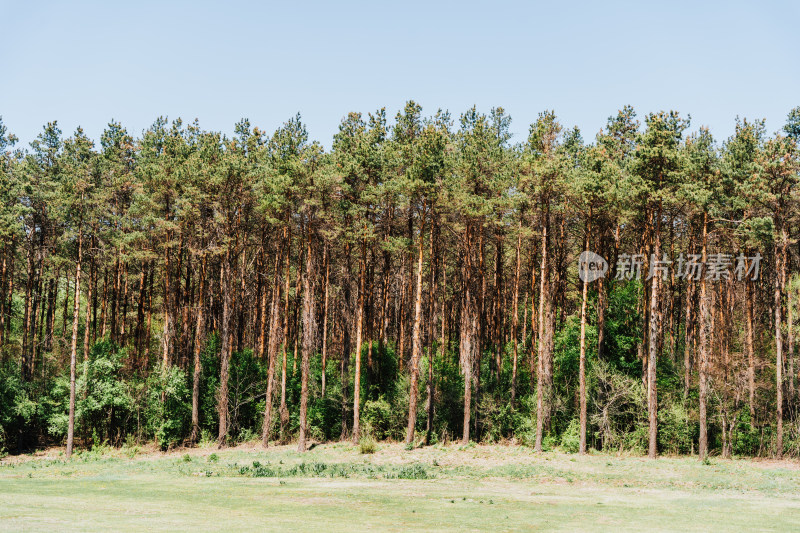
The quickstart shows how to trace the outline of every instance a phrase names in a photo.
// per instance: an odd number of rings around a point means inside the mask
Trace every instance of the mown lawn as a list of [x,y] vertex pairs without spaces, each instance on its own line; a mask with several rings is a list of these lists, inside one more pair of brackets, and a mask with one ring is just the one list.
[[265,451],[254,445],[220,450],[205,448],[167,453],[131,449],[84,452],[66,463],[55,449],[32,457],[6,457],[0,464],[0,530],[96,531],[257,530],[355,531],[534,530],[670,530],[693,531],[726,530],[800,530],[800,464],[791,461],[713,460],[708,465],[691,458],[661,458],[654,462],[643,458],[596,455],[581,457],[558,453],[533,454],[528,448],[497,446],[437,446],[407,451],[400,445],[381,444],[374,455],[362,455],[350,444],[326,444],[300,455],[290,447],[275,447]]

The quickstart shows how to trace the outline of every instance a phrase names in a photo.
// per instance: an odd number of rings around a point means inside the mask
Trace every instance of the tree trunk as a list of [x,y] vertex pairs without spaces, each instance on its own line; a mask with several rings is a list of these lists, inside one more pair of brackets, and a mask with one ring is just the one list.
[[[529,350],[529,384],[530,394],[532,395],[536,392],[535,388],[537,382],[534,378],[537,374],[538,347],[539,341],[538,316],[541,311],[536,309],[537,301],[536,303],[537,280],[535,262],[535,246],[531,245],[531,277],[530,282],[531,304],[531,340]],[[541,293],[539,296],[541,303]]]
[[792,295],[794,291],[789,291],[787,294],[787,343],[788,397],[788,403],[791,405],[794,400],[795,391],[794,388],[794,320]]
[[324,287],[323,320],[322,341],[322,352],[321,356],[322,360],[321,391],[321,397],[324,398],[326,393],[326,378],[328,335],[329,296],[330,257],[328,245],[326,241],[324,255],[325,266]]
[[422,286],[424,251],[424,239],[426,208],[425,202],[423,202],[419,232],[419,237],[414,307],[414,320],[412,334],[412,348],[408,418],[405,442],[407,445],[413,443],[417,416],[419,368],[422,352],[421,326],[422,312]]
[[54,320],[56,303],[56,297],[57,293],[56,288],[56,281],[58,276],[57,272],[55,277],[51,277],[48,283],[47,298],[47,308],[45,334],[45,351],[50,352],[53,347]]
[[308,391],[308,386],[310,367],[310,359],[314,343],[314,335],[316,328],[314,297],[314,279],[315,273],[314,256],[312,248],[312,239],[311,228],[308,228],[305,273],[303,281],[302,339],[301,361],[301,395],[300,402],[298,452],[306,452]]
[[29,333],[32,317],[32,306],[35,272],[35,268],[33,246],[33,237],[30,238],[30,247],[27,253],[27,276],[25,294],[23,324],[22,357],[22,375],[24,380],[30,380],[32,376],[32,359],[29,338]]
[[205,323],[204,305],[205,283],[207,267],[207,256],[204,252],[201,267],[197,300],[195,337],[193,355],[193,376],[192,399],[192,430],[190,440],[192,444],[197,443],[200,436],[199,411],[200,380],[202,373],[201,351],[203,347]]
[[289,420],[289,414],[286,402],[287,364],[287,345],[289,338],[289,323],[290,319],[289,310],[290,294],[289,296],[290,284],[290,273],[291,253],[290,243],[287,237],[287,261],[285,275],[285,281],[284,322],[282,352],[281,381],[281,398],[279,411],[280,423],[280,441],[285,443],[285,427]]
[[263,280],[267,277],[267,266],[265,248],[265,236],[262,236],[262,240],[258,256],[256,277],[258,280],[258,284],[256,294],[259,304],[258,304],[256,321],[258,338],[258,344],[256,354],[260,362],[264,360],[267,349],[267,332],[269,320],[267,309],[268,294],[267,285]]
[[398,369],[401,373],[404,368],[405,361],[406,315],[406,288],[407,284],[406,275],[406,258],[404,254],[400,262],[400,288],[398,300],[399,309],[397,315],[398,330],[397,349]]
[[496,247],[495,248],[494,299],[492,307],[492,330],[490,334],[491,340],[494,345],[495,353],[495,377],[498,384],[500,382],[502,367],[502,357],[504,348],[503,344],[503,316],[506,308],[503,304],[503,281],[502,277],[503,263],[503,249],[504,235],[498,231]]
[[[114,272],[114,282],[112,294],[111,311],[111,322],[110,326],[111,332],[111,339],[113,343],[118,341],[118,321],[119,304],[121,288],[121,277],[120,248],[118,245],[116,253],[116,258]],[[166,266],[168,269],[168,262]]]
[[[477,318],[476,338],[473,347],[472,380],[473,378],[472,392],[476,397],[480,398],[481,374],[481,364],[485,343],[485,332],[487,323],[486,316],[486,305],[487,283],[485,272],[485,251],[486,233],[483,219],[478,225],[479,236],[478,253],[478,264],[477,275],[480,280],[480,290],[478,293]],[[477,438],[480,438],[479,429],[479,412],[477,410],[474,423]]]
[[389,314],[390,294],[389,294],[391,270],[390,265],[390,255],[388,251],[384,249],[383,256],[383,268],[382,295],[383,299],[381,313],[380,325],[381,331],[380,330],[381,348],[385,347],[387,343],[389,324]]
[[[429,319],[430,328],[429,333],[428,370],[426,417],[426,435],[425,440],[426,446],[430,444],[433,431],[434,399],[434,349],[433,351],[437,313],[437,269],[438,263],[435,258],[435,231],[436,223],[434,218],[431,225],[429,255],[431,263],[430,297],[431,305],[431,311]],[[442,301],[442,324],[444,321],[443,315],[444,309],[444,301]]]
[[6,283],[8,275],[9,263],[13,261],[13,257],[10,246],[7,244],[3,247],[2,256],[2,266],[0,269],[0,349],[4,344],[5,321],[6,319],[6,302],[7,298],[6,287]]
[[93,296],[93,286],[91,282],[91,272],[89,278],[88,284],[87,303],[85,317],[85,327],[83,343],[83,351],[84,361],[88,361],[90,350],[90,324],[92,307],[91,303]]
[[514,406],[516,401],[518,363],[518,330],[519,312],[518,308],[521,264],[521,240],[522,236],[521,229],[522,225],[520,220],[518,231],[518,235],[516,251],[515,268],[512,309],[512,338],[513,352],[512,371],[511,394],[511,405]]
[[294,342],[293,347],[293,357],[292,376],[296,374],[297,369],[298,353],[300,341],[300,331],[299,327],[301,318],[300,316],[301,306],[300,297],[301,293],[300,288],[302,280],[302,253],[298,259],[298,267],[296,271],[295,290],[292,327],[292,338]]
[[775,245],[775,263],[779,270],[776,274],[774,289],[774,310],[776,353],[776,419],[777,423],[776,434],[776,457],[782,460],[783,452],[783,351],[782,326],[782,302],[783,282],[785,278],[787,237],[785,228],[781,227],[781,241]]
[[222,294],[223,306],[220,343],[221,341],[220,368],[220,386],[218,398],[219,429],[218,436],[218,446],[222,447],[225,443],[228,431],[228,410],[229,366],[231,354],[233,336],[231,331],[233,310],[232,293],[234,289],[231,285],[231,252],[229,249],[224,256],[221,272],[220,285]]
[[4,339],[8,339],[10,335],[13,316],[13,297],[14,287],[15,253],[14,242],[12,241],[11,257],[10,261],[6,295],[8,295],[5,307],[6,320],[5,327]]
[[[165,369],[170,365],[171,353],[172,322],[171,305],[171,282],[170,249],[169,242],[171,238],[168,231],[167,240],[164,247],[164,318],[162,348],[162,364]],[[227,264],[229,257],[230,251],[228,251],[224,260],[224,265],[222,271],[225,272],[225,279],[220,281],[225,289],[229,289],[230,266]],[[225,302],[230,303],[230,295],[228,290],[223,290],[223,298]],[[223,436],[223,428],[220,428],[220,444]],[[222,355],[224,356],[226,348],[222,346]],[[223,324],[223,332],[226,331],[227,324]],[[112,338],[114,334],[113,320],[112,322]],[[225,407],[227,412],[227,396],[224,400],[226,404]],[[220,412],[220,421],[224,415]],[[226,379],[227,377],[227,364],[225,364],[226,368]],[[220,406],[222,406],[222,399],[220,399]]]
[[[68,320],[69,299],[70,291],[70,277],[68,271],[66,274],[66,285],[63,309],[62,318],[62,338],[66,343],[66,331]],[[35,303],[36,299],[33,295],[33,310],[35,311],[36,305]],[[30,317],[35,321],[35,313],[34,311],[34,316]]]
[[475,269],[473,261],[473,239],[474,227],[468,225],[465,231],[465,235],[463,255],[463,270],[462,279],[463,287],[459,349],[461,366],[464,377],[464,397],[462,443],[468,444],[470,436],[471,410],[471,404],[473,384],[473,367],[476,361],[476,353],[479,348],[480,310],[478,298],[476,296],[475,277]]
[[[580,398],[580,421],[579,454],[585,454],[587,446],[586,440],[587,424],[586,372],[586,335],[588,288],[588,278],[583,280],[580,326],[579,394]],[[587,223],[585,242],[586,244],[585,249],[588,249],[591,233],[591,225],[592,211],[590,207]],[[584,271],[586,276],[588,276],[588,264]]]
[[[707,422],[707,390],[709,349],[708,342],[708,314],[706,272],[702,270],[700,279],[698,344],[700,358],[699,365],[699,421],[700,425],[698,450],[701,462],[707,457],[708,451]],[[707,259],[707,249],[708,215],[704,212],[701,240],[701,261],[704,266]]]
[[[89,283],[92,283],[92,300],[86,303],[91,306],[91,342],[92,344],[96,343],[97,338],[98,298],[98,266],[95,260],[94,252],[93,251],[90,263],[91,266]],[[92,242],[92,248],[94,251],[97,247],[97,237],[93,235]]]
[[[288,230],[284,226],[282,244],[276,255],[271,303],[270,308],[268,352],[267,354],[268,362],[267,388],[265,402],[265,410],[262,428],[262,445],[267,448],[269,441],[269,436],[272,417],[272,408],[274,392],[274,380],[276,359],[280,341],[278,329],[280,322],[280,295],[281,291],[280,274],[283,259],[284,247],[288,247]],[[281,395],[285,403],[285,393]]]
[[[649,325],[647,363],[649,435],[648,457],[654,459],[657,455],[657,428],[658,424],[657,413],[657,363],[659,343],[659,292],[661,273],[654,272],[651,282],[649,309]],[[654,229],[652,258],[656,261],[660,260],[661,250],[660,226],[661,210],[659,205],[654,214]]]
[[349,365],[351,346],[351,327],[350,312],[353,307],[351,300],[351,289],[352,269],[351,248],[349,243],[345,243],[345,268],[343,284],[343,302],[340,308],[340,319],[342,326],[342,357],[340,369],[340,381],[342,389],[341,416],[341,427],[340,440],[344,441],[347,437],[348,411],[348,399],[347,395],[349,383]]
[[[193,293],[192,280],[192,268],[190,252],[187,252],[186,261],[186,272],[184,282],[185,284],[182,296],[183,302],[181,313],[181,333],[180,350],[181,368],[187,368],[189,363],[189,356],[193,355],[191,336],[192,325],[190,319]],[[127,268],[126,270],[126,303],[127,301]],[[123,333],[123,339],[125,338]]]
[[149,362],[152,319],[153,301],[153,290],[155,271],[152,261],[149,266],[149,275],[147,301],[147,308],[146,329],[143,341],[145,345],[144,356],[144,363],[146,366]]
[[534,451],[541,452],[542,448],[543,433],[547,416],[547,396],[550,392],[546,390],[545,361],[547,357],[546,324],[551,307],[548,280],[549,275],[548,252],[548,233],[549,219],[548,214],[543,214],[544,222],[542,226],[541,247],[542,252],[540,269],[538,342],[537,365],[536,371],[537,377],[537,410],[535,444]]
[[694,343],[694,332],[695,330],[694,323],[696,319],[693,315],[694,303],[695,284],[691,279],[687,279],[686,303],[685,312],[685,328],[684,363],[684,399],[688,398],[689,391],[691,387],[692,377],[692,366]]
[[141,358],[143,343],[144,319],[144,305],[146,301],[147,273],[146,264],[143,264],[141,268],[139,284],[139,295],[137,309],[137,323],[135,333],[135,342],[137,358]]
[[103,284],[103,291],[101,307],[101,333],[100,338],[105,339],[107,332],[107,310],[108,288],[108,271],[107,267],[104,267]]
[[[240,254],[239,269],[239,285],[235,299],[238,303],[236,315],[236,351],[241,353],[244,349],[245,324],[245,313],[244,313],[246,293],[246,272],[247,260],[246,253],[247,247],[243,246]],[[242,240],[245,240],[244,235]]]
[[120,265],[122,279],[121,283],[122,291],[121,311],[119,317],[119,333],[118,338],[121,346],[125,346],[127,341],[127,335],[128,329],[126,326],[128,307],[128,298],[129,294],[128,287],[128,262],[124,262]]
[[747,354],[748,366],[748,394],[750,418],[750,424],[755,426],[755,362],[754,339],[754,290],[752,280],[747,275],[745,280],[746,300],[746,341],[745,346]]
[[597,346],[597,360],[602,360],[604,352],[605,338],[605,322],[607,302],[606,287],[606,280],[604,276],[601,276],[598,280],[598,286],[597,290],[598,294],[597,311],[597,333],[598,337]]
[[359,280],[359,286],[357,316],[356,333],[355,367],[354,386],[354,397],[353,404],[354,408],[353,423],[353,432],[352,437],[354,442],[358,443],[360,436],[360,392],[361,370],[361,355],[364,313],[364,301],[366,266],[366,241],[362,239],[361,248],[361,254]]
[[79,225],[78,248],[78,256],[76,264],[74,305],[72,331],[70,363],[70,392],[67,443],[66,452],[66,459],[71,458],[73,448],[75,419],[76,381],[77,345],[79,323],[80,305],[80,285],[82,250],[82,229]]

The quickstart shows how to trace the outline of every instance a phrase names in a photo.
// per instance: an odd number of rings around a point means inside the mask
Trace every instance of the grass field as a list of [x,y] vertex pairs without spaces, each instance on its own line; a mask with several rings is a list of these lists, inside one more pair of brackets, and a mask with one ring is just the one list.
[[291,446],[262,449],[254,445],[219,450],[204,448],[166,453],[134,449],[85,451],[66,463],[57,448],[32,456],[7,457],[0,462],[0,531],[127,530],[150,531],[262,530],[347,531],[361,530],[398,531],[491,530],[502,531],[539,530],[669,530],[692,531],[729,530],[800,530],[800,464],[791,461],[711,460],[707,465],[691,458],[661,458],[655,461],[630,456],[594,455],[583,457],[558,453],[535,454],[529,448],[498,446],[436,446],[408,451],[398,444],[380,444],[374,455],[361,455],[357,447],[347,444],[325,444],[299,455]]

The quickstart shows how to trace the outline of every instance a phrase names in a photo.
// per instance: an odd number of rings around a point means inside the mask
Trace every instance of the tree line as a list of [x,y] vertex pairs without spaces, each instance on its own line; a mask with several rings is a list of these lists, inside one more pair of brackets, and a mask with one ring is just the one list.
[[[800,164],[800,107],[790,112],[783,130],[769,135],[763,120],[737,119],[733,136],[718,142],[707,128],[690,131],[690,119],[676,112],[649,113],[641,124],[631,106],[618,111],[588,143],[577,128],[564,128],[551,110],[540,114],[523,143],[512,143],[510,118],[501,107],[484,114],[473,108],[454,119],[446,110],[427,116],[410,100],[390,123],[386,110],[345,115],[328,151],[310,139],[299,113],[270,135],[242,119],[231,136],[161,117],[137,138],[112,121],[96,146],[80,127],[67,139],[54,121],[24,150],[0,119],[0,448],[19,449],[66,442],[68,457],[75,444],[155,439],[163,447],[215,439],[220,445],[259,435],[264,445],[296,439],[300,451],[313,440],[392,438],[412,445],[442,440],[523,442],[540,451],[558,445],[584,454],[589,449],[638,449],[654,458],[659,453],[775,455],[800,453],[794,326],[800,294],[797,235]],[[579,256],[585,249],[603,256],[608,272],[591,283],[579,275]]]

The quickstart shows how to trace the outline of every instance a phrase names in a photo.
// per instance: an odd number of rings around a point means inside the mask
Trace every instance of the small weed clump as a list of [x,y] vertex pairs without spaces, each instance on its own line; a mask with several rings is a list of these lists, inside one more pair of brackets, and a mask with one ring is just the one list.
[[255,477],[275,477],[280,473],[280,469],[272,468],[269,464],[263,465],[258,461],[253,461],[252,467],[244,466],[239,469],[240,475]]
[[422,464],[418,463],[413,463],[415,464],[401,466],[396,475],[398,479],[429,479],[430,475],[429,475],[426,467]]
[[341,478],[360,477],[371,479],[428,479],[433,477],[428,471],[425,465],[419,464],[392,466],[376,465],[365,463],[328,463],[314,462],[310,463],[302,462],[290,467],[282,466],[278,464],[263,464],[255,460],[251,465],[237,467],[228,474],[249,477],[270,477],[274,478],[303,477]]

